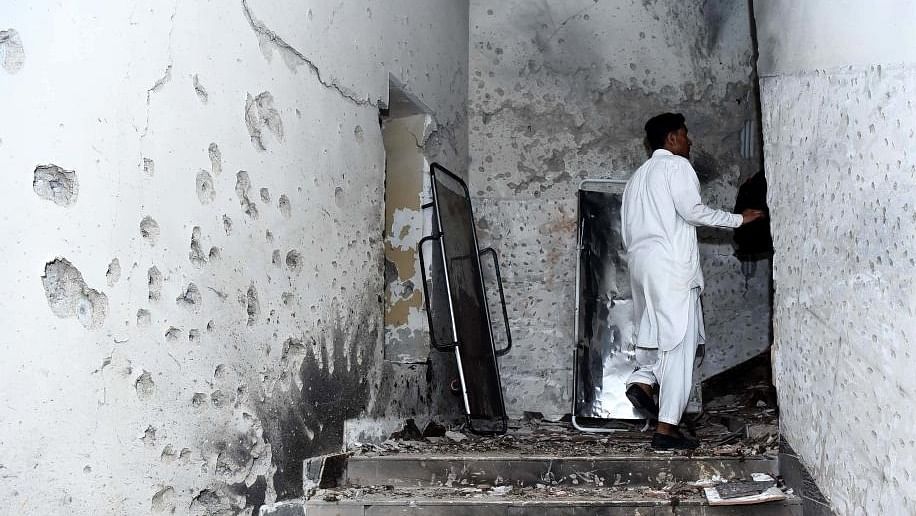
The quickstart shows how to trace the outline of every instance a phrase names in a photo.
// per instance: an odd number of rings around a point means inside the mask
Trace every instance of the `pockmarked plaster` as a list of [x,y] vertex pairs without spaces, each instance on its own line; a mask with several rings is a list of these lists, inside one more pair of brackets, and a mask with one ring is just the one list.
[[[762,54],[771,59],[771,73],[761,80],[764,145],[774,237],[774,377],[779,397],[781,430],[838,514],[915,514],[913,467],[916,457],[910,407],[916,390],[912,344],[916,338],[916,304],[911,275],[916,261],[916,218],[912,193],[916,187],[916,161],[912,145],[916,116],[912,100],[916,85],[916,70],[907,54],[908,31],[894,31],[890,17],[905,25],[916,20],[911,4],[904,2],[879,2],[843,11],[830,2],[805,2],[806,8],[781,11],[767,7],[756,10]],[[839,48],[860,42],[860,48],[843,57],[820,46],[803,45],[806,30],[816,34],[818,43],[836,42]],[[855,27],[856,40],[842,27]],[[890,46],[902,52],[884,52]]]
[[394,364],[383,361],[383,203],[385,157],[378,112],[387,101],[390,73],[431,110],[436,127],[427,144],[437,159],[456,169],[464,168],[467,73],[467,2],[417,0],[301,3],[246,0],[229,3],[108,3],[104,5],[6,2],[0,35],[0,163],[4,172],[2,236],[9,245],[0,258],[0,268],[10,276],[0,286],[0,309],[5,330],[0,338],[0,494],[6,508],[25,514],[253,514],[265,502],[301,495],[303,458],[341,450],[347,422],[415,417],[430,412],[426,364]]
[[[479,209],[481,245],[493,245],[500,254],[515,344],[513,352],[501,359],[508,410],[516,416],[529,409],[558,417],[570,411],[574,338],[576,193],[581,178],[627,178],[647,157],[643,126],[647,119],[666,110],[684,113],[693,143],[692,159],[701,183],[704,200],[714,207],[731,209],[740,182],[760,169],[760,155],[741,156],[742,129],[757,122],[749,7],[746,2],[708,1],[640,1],[568,0],[491,2],[472,0],[469,103],[470,188]],[[764,263],[746,285],[727,230],[700,233],[702,264],[708,280],[705,301],[708,343],[707,360],[699,374],[706,378],[765,350],[769,342],[768,266]]]

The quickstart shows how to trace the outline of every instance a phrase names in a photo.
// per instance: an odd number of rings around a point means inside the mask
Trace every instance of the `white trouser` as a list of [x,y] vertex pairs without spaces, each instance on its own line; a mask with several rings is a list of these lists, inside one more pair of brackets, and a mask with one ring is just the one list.
[[699,289],[694,289],[691,301],[693,305],[689,311],[688,324],[684,338],[676,347],[669,351],[661,351],[657,349],[637,347],[636,352],[637,369],[628,377],[627,386],[637,382],[651,386],[660,385],[658,421],[674,425],[678,425],[689,400],[693,378],[694,361],[701,330],[699,326],[702,322],[700,318]]

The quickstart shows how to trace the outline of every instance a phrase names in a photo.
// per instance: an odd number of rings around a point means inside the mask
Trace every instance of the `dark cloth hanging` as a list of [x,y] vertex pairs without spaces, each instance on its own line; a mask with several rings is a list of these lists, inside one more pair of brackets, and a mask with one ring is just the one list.
[[773,253],[773,244],[770,226],[769,210],[767,204],[767,182],[764,172],[760,171],[742,184],[738,191],[733,213],[740,213],[747,209],[756,209],[764,211],[765,217],[744,225],[734,230],[734,241],[736,248],[736,256],[739,260],[746,261],[760,260],[771,257]]

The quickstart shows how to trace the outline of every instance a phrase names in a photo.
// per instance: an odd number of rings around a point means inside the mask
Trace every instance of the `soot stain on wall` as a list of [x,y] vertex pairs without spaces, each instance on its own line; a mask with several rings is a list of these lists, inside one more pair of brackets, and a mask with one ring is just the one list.
[[311,345],[306,345],[305,355],[297,373],[302,387],[291,377],[288,392],[276,394],[266,403],[259,406],[259,417],[264,423],[265,440],[271,444],[273,464],[277,468],[273,480],[278,499],[302,496],[302,465],[304,459],[341,450],[345,420],[360,416],[365,411],[370,393],[370,370],[373,366],[379,334],[376,308],[372,302],[353,313],[351,322],[339,316],[328,334],[312,339]]

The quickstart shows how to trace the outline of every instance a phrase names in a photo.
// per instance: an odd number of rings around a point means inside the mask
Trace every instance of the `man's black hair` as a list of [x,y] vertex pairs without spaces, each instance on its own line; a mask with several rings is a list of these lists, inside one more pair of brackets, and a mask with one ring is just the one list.
[[682,114],[676,113],[663,113],[652,118],[645,124],[645,128],[647,140],[650,147],[653,151],[664,147],[665,141],[669,133],[678,131],[680,129],[685,127],[685,118]]

